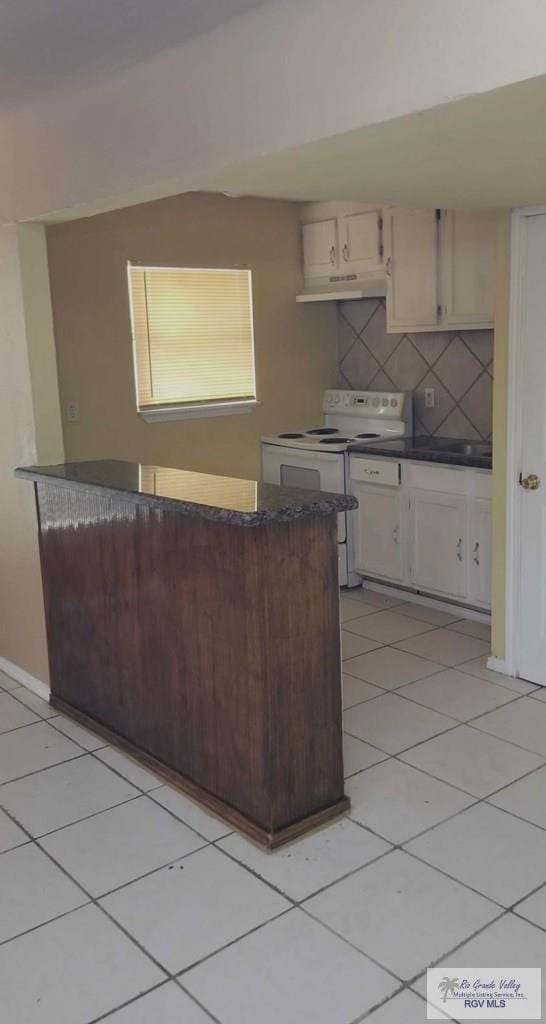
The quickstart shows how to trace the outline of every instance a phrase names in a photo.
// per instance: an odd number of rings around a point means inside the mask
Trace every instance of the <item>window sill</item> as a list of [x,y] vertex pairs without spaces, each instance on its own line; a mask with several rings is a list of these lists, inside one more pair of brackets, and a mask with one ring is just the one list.
[[237,402],[222,402],[205,405],[198,404],[191,406],[172,406],[168,408],[162,407],[137,410],[140,417],[149,423],[200,418],[208,418],[251,413],[260,403],[256,400]]

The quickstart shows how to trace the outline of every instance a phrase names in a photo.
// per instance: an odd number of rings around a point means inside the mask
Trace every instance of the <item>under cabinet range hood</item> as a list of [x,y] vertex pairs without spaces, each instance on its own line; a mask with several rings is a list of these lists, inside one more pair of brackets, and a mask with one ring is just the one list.
[[311,302],[361,299],[365,298],[384,297],[387,293],[387,280],[383,273],[373,272],[368,274],[334,275],[326,279],[322,278],[312,282],[308,280],[302,292],[296,296],[296,303]]

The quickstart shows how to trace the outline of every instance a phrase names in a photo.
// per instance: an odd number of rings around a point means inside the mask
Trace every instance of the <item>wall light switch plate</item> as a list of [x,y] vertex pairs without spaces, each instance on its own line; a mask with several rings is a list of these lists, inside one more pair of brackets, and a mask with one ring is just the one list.
[[73,401],[68,401],[66,408],[66,417],[68,422],[79,422],[79,406],[77,402]]
[[435,389],[431,387],[424,389],[425,407],[431,409],[435,407]]

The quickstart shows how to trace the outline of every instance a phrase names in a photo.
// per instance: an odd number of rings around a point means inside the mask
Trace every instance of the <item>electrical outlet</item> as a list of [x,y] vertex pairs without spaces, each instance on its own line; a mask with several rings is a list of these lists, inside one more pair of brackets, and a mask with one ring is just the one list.
[[431,387],[424,389],[425,407],[431,409],[435,407],[435,389]]
[[66,408],[66,417],[68,422],[79,422],[79,404],[75,401],[68,401]]

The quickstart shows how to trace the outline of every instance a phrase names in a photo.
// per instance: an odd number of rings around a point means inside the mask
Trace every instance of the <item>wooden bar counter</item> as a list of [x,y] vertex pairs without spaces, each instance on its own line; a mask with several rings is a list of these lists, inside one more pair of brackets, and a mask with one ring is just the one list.
[[342,813],[349,806],[343,788],[339,597],[337,577],[336,513],[357,505],[351,496],[278,487],[251,481],[118,461],[100,461],[18,469],[16,474],[35,482],[50,664],[52,705],[104,735],[262,845],[273,848]]

